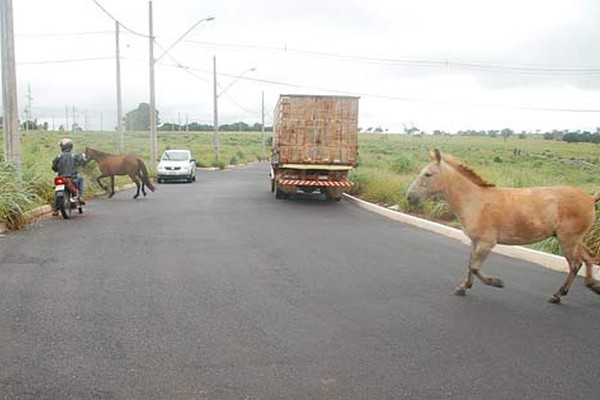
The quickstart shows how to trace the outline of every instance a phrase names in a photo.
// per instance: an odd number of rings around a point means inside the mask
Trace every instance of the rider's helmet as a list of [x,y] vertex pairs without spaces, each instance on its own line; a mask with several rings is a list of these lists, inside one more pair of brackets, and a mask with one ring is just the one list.
[[69,138],[63,138],[59,143],[60,147],[62,151],[71,151],[73,147],[73,141]]

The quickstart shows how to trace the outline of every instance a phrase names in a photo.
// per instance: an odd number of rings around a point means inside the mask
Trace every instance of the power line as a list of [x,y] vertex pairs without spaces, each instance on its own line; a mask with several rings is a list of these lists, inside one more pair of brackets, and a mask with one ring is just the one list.
[[361,56],[339,53],[314,51],[288,48],[289,47],[264,46],[222,43],[207,42],[188,40],[186,43],[199,45],[204,47],[219,48],[226,48],[248,50],[259,50],[299,54],[322,58],[352,61],[371,64],[394,65],[401,66],[424,67],[453,68],[486,71],[508,72],[537,74],[600,74],[600,68],[594,67],[582,67],[548,66],[532,64],[497,64],[478,62],[458,62],[447,60],[430,60],[414,58],[393,58]]
[[105,57],[94,57],[84,58],[70,59],[54,60],[32,61],[19,62],[17,65],[38,65],[49,64],[70,63],[96,61],[113,60],[115,56],[109,56]]
[[[519,111],[557,112],[572,113],[600,113],[600,109],[587,109],[552,107],[506,106],[508,105],[499,105],[475,103],[462,103],[449,101],[387,95],[376,94],[372,93],[341,90],[316,86],[305,85],[287,82],[247,77],[242,77],[239,79],[265,84],[281,86],[302,89],[316,90],[331,93],[337,93],[341,95],[346,95],[362,97],[375,98],[388,100],[428,104],[452,106],[464,106],[480,108],[505,109]],[[213,72],[207,70],[189,67],[185,68],[209,74]],[[221,75],[231,77],[236,77],[234,74],[218,73]]]
[[92,0],[107,16],[115,22],[117,23],[127,31],[135,35],[147,38],[149,38],[149,36],[148,35],[139,33],[131,29],[122,23],[109,12],[96,0]]
[[85,36],[99,35],[110,34],[114,34],[114,31],[91,31],[87,32],[74,32],[52,33],[45,33],[29,34],[25,34],[15,35],[16,37],[25,38],[48,37],[62,37]]

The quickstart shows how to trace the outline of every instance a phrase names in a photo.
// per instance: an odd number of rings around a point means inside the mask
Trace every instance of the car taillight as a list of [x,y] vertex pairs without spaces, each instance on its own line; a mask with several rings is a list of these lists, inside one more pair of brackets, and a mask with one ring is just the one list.
[[54,180],[54,184],[57,185],[66,184],[66,182],[65,178],[61,177],[55,177]]

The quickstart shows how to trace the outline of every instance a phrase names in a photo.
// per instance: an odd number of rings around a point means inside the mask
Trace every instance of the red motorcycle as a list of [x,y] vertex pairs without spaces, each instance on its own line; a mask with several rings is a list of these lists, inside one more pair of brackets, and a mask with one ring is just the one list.
[[77,209],[80,214],[83,212],[83,205],[78,196],[79,192],[76,185],[75,185],[70,178],[58,176],[54,178],[55,190],[55,210],[59,211],[64,219],[70,218],[73,210]]

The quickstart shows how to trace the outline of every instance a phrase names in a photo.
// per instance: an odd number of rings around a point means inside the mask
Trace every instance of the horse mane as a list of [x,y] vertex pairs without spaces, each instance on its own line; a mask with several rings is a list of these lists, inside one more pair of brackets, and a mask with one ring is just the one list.
[[465,164],[459,161],[450,155],[444,153],[443,157],[443,161],[447,163],[463,176],[465,177],[477,185],[481,187],[495,187],[496,185],[488,182],[481,177],[471,168]]
[[106,152],[93,148],[89,148],[89,150],[91,150],[95,153],[100,157],[112,156],[112,154]]

